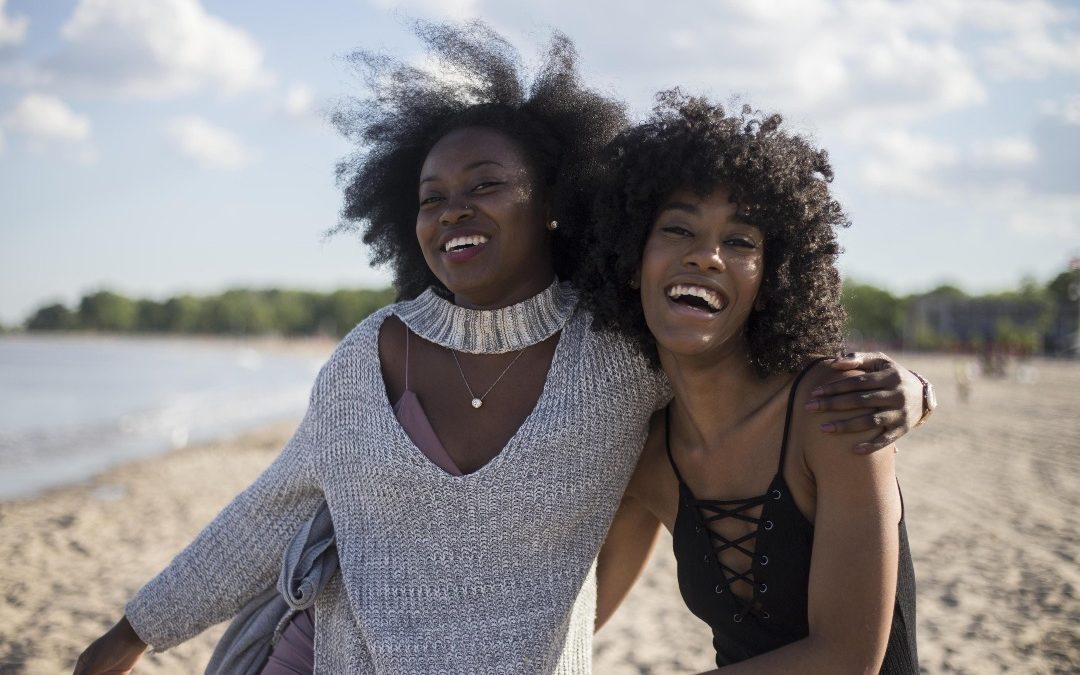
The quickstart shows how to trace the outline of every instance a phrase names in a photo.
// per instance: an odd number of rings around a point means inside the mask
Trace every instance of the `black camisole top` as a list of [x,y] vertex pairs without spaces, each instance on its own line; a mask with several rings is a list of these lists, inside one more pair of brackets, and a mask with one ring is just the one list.
[[[697,500],[681,476],[670,449],[670,410],[667,411],[667,454],[679,483],[680,499],[673,535],[673,546],[677,563],[680,592],[688,608],[711,627],[718,667],[735,663],[808,637],[808,589],[814,527],[797,507],[783,476],[791,417],[798,384],[817,360],[797,375],[790,390],[777,471],[766,493],[753,498],[729,500]],[[919,673],[916,644],[914,572],[902,515],[899,526],[899,563],[896,596],[888,645],[880,673]],[[710,529],[708,524],[730,517],[756,525],[756,529],[732,541]],[[740,551],[748,564],[740,572],[721,563],[720,553],[730,549]],[[753,592],[749,600],[736,596],[730,586],[739,580],[752,584]],[[750,515],[756,506],[762,506],[758,518]]]

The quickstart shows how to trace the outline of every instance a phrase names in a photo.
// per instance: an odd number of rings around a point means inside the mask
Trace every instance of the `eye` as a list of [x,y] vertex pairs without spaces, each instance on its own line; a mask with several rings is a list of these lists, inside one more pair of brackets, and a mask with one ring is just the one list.
[[669,233],[679,237],[688,236],[692,236],[693,233],[688,229],[680,225],[667,225],[660,228],[662,232]]
[[421,198],[420,202],[420,206],[432,204],[442,199],[442,195],[431,195]]
[[496,181],[485,181],[478,184],[473,188],[473,192],[481,191],[489,188],[497,186],[502,184],[502,182]]
[[728,245],[742,248],[753,249],[757,248],[757,245],[754,240],[744,237],[738,236],[740,237],[733,237],[729,238],[724,242]]

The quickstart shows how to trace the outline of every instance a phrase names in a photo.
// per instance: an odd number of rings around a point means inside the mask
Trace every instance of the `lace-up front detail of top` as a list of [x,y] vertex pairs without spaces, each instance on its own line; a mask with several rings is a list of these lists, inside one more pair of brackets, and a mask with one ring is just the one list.
[[[767,628],[766,633],[773,634],[779,629],[771,624],[807,626],[805,594],[808,582],[812,527],[796,506],[783,476],[791,416],[795,393],[809,367],[795,378],[789,396],[783,437],[776,474],[765,493],[750,498],[718,500],[696,498],[684,480],[672,455],[670,440],[670,408],[666,428],[667,454],[680,485],[680,507],[675,527],[675,550],[679,563],[680,587],[689,609],[715,628],[717,622],[727,625],[740,624],[738,632],[747,632],[752,624]],[[739,521],[751,526],[745,534],[725,535],[742,529],[725,520]],[[702,593],[707,587],[712,593]]]
[[[736,662],[787,644],[808,634],[807,599],[813,528],[795,504],[783,475],[788,437],[788,428],[796,391],[805,370],[792,383],[779,459],[774,478],[764,493],[745,499],[712,500],[696,498],[680,473],[671,450],[669,422],[667,452],[680,486],[680,502],[674,530],[674,549],[678,564],[679,588],[689,609],[713,628],[718,665]],[[750,526],[741,528],[733,520]],[[746,528],[745,534],[732,534]]]
[[[687,494],[688,500],[697,511],[700,522],[695,528],[695,534],[706,533],[711,541],[712,552],[704,555],[703,562],[717,565],[724,579],[714,586],[714,592],[719,595],[728,592],[741,601],[742,609],[733,615],[732,620],[739,624],[749,612],[763,620],[769,620],[771,616],[764,606],[761,596],[768,592],[768,582],[755,578],[755,567],[767,567],[770,561],[767,554],[756,552],[756,542],[762,530],[769,532],[775,528],[775,522],[760,515],[756,518],[751,514],[759,507],[763,507],[768,501],[779,501],[783,493],[781,487],[773,487],[766,493],[753,498],[729,500],[699,500]],[[753,525],[753,530],[735,538],[729,538],[717,530],[717,522],[729,518]],[[738,551],[745,560],[745,569],[741,571],[724,563],[724,553],[729,550]],[[745,583],[752,591],[752,599],[748,602],[732,589],[739,582]],[[680,485],[685,485],[679,475]]]
[[[678,566],[680,592],[689,609],[712,628],[718,667],[739,662],[804,638],[809,634],[808,611],[809,574],[813,541],[813,526],[797,507],[783,475],[792,411],[798,385],[812,364],[794,379],[789,396],[777,472],[764,494],[744,499],[719,500],[697,499],[680,474],[670,447],[670,412],[667,427],[667,454],[679,483],[680,501],[673,532],[673,547]],[[899,574],[892,633],[881,673],[918,673],[914,636],[914,579],[904,524],[901,518]]]

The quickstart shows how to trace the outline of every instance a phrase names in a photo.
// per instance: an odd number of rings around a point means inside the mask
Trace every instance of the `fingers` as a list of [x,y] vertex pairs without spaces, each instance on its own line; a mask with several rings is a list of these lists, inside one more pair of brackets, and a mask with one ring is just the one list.
[[857,410],[863,408],[877,408],[895,410],[903,410],[904,400],[901,392],[894,390],[874,390],[841,394],[823,398],[812,398],[804,404],[804,410],[819,412]]
[[886,354],[879,352],[858,352],[848,354],[840,358],[834,360],[828,365],[837,370],[848,370],[859,369],[869,371],[874,371],[885,370],[896,367],[894,363]]
[[858,416],[843,420],[838,420],[822,423],[819,427],[823,433],[839,434],[863,432],[873,429],[880,429],[882,432],[869,441],[863,441],[853,446],[854,450],[862,454],[876,451],[888,446],[903,434],[906,427],[904,419],[906,416],[902,410],[886,410]]
[[899,390],[902,384],[902,378],[900,373],[896,368],[863,373],[852,377],[845,377],[829,382],[814,389],[811,393],[811,397],[815,399],[859,391],[888,390]]

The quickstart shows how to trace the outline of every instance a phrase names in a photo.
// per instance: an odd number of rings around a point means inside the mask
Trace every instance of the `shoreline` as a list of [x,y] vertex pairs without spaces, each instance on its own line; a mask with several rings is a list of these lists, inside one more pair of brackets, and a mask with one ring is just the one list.
[[[174,449],[227,439],[302,415],[315,374],[337,342],[326,338],[141,335],[77,333],[0,336],[0,379],[11,376],[0,388],[0,399],[11,404],[0,417],[0,501],[34,496],[55,487],[82,483],[108,469],[135,460],[162,455]],[[56,414],[45,413],[55,404]]]
[[[927,425],[902,441],[896,467],[904,489],[906,517],[917,580],[919,657],[926,672],[988,673],[1077,672],[1080,662],[1080,490],[1080,362],[1035,360],[1023,378],[975,380],[968,404],[958,401],[952,356],[904,354],[900,359],[935,382],[941,406]],[[80,484],[56,487],[38,496],[0,502],[0,581],[6,592],[0,608],[0,673],[68,672],[80,651],[121,616],[126,600],[177,553],[214,515],[272,461],[295,427],[296,420],[118,465]],[[713,667],[709,630],[683,607],[675,579],[670,537],[662,533],[645,573],[615,616],[596,636],[594,672],[606,675],[695,672]],[[142,659],[136,673],[200,673],[225,625],[220,625],[170,651]]]
[[46,331],[28,332],[18,332],[0,333],[0,340],[25,340],[32,341],[120,343],[127,342],[169,344],[202,345],[213,347],[244,348],[258,348],[289,355],[328,357],[341,338],[330,336],[242,335],[159,333],[108,333],[85,331]]

